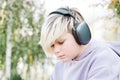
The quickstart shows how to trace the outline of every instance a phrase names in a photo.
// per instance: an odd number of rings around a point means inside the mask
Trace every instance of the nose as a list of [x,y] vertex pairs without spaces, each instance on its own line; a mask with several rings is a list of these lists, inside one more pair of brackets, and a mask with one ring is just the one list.
[[61,48],[61,46],[56,44],[55,46],[54,44],[54,53],[56,54],[60,52]]

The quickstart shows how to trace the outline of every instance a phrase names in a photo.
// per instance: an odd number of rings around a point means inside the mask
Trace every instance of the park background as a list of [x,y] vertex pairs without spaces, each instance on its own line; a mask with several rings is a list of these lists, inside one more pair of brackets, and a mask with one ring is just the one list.
[[46,57],[40,45],[39,46],[40,34],[40,30],[43,23],[45,19],[49,13],[50,12],[62,6],[78,7],[76,8],[78,8],[85,19],[85,20],[91,28],[93,40],[94,39],[102,41],[120,41],[120,0],[0,0],[0,80],[48,80],[48,79],[54,68],[55,63],[58,61],[55,57],[50,55],[51,56]]

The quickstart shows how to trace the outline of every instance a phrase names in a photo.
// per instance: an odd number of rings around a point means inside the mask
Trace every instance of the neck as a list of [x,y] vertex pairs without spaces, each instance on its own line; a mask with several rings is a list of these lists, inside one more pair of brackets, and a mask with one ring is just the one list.
[[89,46],[89,44],[85,44],[87,45],[80,45],[80,51],[78,55],[78,57],[77,55],[74,59],[76,60],[80,58],[80,57]]

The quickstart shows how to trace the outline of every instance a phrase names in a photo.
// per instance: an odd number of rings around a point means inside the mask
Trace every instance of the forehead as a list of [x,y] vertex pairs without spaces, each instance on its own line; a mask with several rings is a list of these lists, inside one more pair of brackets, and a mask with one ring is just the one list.
[[56,39],[56,40],[60,40],[66,38],[67,38],[68,33],[67,35],[67,33],[63,33],[61,36]]
[[57,41],[67,39],[71,38],[72,34],[68,32],[67,32],[63,34],[54,41]]

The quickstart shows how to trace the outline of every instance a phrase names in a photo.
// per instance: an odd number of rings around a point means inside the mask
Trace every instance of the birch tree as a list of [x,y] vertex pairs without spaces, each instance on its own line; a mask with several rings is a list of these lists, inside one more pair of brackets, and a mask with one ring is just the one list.
[[[38,0],[35,0],[4,0],[0,1],[0,9],[1,10],[3,9],[1,6],[2,6],[4,2],[6,5],[4,8],[4,13],[5,17],[4,16],[3,23],[0,19],[1,22],[0,27],[0,42],[1,40],[2,44],[0,44],[0,50],[2,50],[0,53],[0,68],[2,67],[3,71],[5,68],[6,78],[6,79],[10,78],[12,70],[14,69],[15,71],[17,64],[17,63],[21,57],[22,57],[27,64],[33,64],[33,62],[39,59],[43,59],[44,58],[44,54],[39,44],[38,44],[40,37],[40,28],[44,19],[44,11],[45,13],[43,6],[44,8],[44,2],[43,4],[41,0],[37,1],[39,2],[34,2]],[[5,66],[4,64],[4,60],[6,60]],[[3,41],[7,43],[3,44]],[[2,63],[3,67],[1,65]],[[6,57],[3,56],[5,55]],[[1,11],[0,13],[2,13]],[[3,16],[2,17],[3,19]]]

